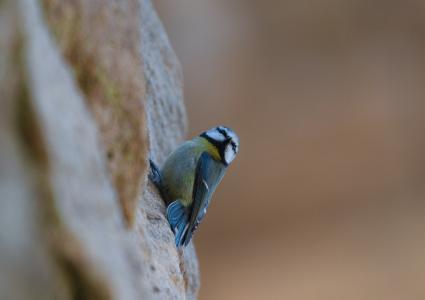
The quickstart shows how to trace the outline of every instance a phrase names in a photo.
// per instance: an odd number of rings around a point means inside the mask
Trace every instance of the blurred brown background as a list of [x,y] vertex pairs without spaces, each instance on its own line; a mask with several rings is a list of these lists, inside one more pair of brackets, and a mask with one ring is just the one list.
[[189,114],[191,136],[217,124],[223,124],[234,128],[241,138],[241,151],[217,192],[205,221],[196,235],[195,241],[200,258],[202,277],[201,300],[236,299],[425,299],[425,1],[371,1],[367,0],[269,1],[157,0],[155,3],[184,69],[186,102]]

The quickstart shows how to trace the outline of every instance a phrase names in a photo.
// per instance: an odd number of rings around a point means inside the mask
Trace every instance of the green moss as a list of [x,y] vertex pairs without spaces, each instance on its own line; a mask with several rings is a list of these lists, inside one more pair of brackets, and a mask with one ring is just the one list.
[[116,83],[104,72],[98,67],[97,66],[95,73],[95,77],[97,80],[99,84],[101,89],[104,93],[108,102],[108,104],[110,104],[116,107],[116,106],[120,106],[124,100],[122,95]]

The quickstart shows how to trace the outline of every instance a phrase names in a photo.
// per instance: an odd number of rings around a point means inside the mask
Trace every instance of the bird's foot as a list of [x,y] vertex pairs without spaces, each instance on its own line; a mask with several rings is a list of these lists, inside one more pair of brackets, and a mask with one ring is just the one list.
[[159,191],[161,191],[162,181],[162,177],[159,169],[155,163],[150,159],[149,158],[150,167],[150,171],[148,177],[150,181],[154,184]]

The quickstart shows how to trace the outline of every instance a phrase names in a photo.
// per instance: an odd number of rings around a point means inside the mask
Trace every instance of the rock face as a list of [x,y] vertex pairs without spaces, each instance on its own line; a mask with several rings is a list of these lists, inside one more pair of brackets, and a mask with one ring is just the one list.
[[175,248],[173,235],[164,216],[165,207],[156,190],[146,179],[148,156],[160,163],[184,139],[187,123],[183,101],[181,69],[153,7],[148,0],[121,1],[117,0],[66,1],[50,0],[2,0],[0,5],[0,86],[2,91],[0,117],[0,299],[195,299],[199,285],[199,270],[193,245],[180,252]]

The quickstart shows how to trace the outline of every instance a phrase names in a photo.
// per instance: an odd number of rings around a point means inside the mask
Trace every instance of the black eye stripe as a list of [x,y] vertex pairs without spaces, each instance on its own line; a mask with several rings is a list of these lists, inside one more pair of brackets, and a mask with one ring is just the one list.
[[225,139],[228,139],[228,136],[226,131],[221,128],[217,127],[217,131],[225,137]]
[[233,150],[236,154],[236,145],[232,140],[231,145]]

